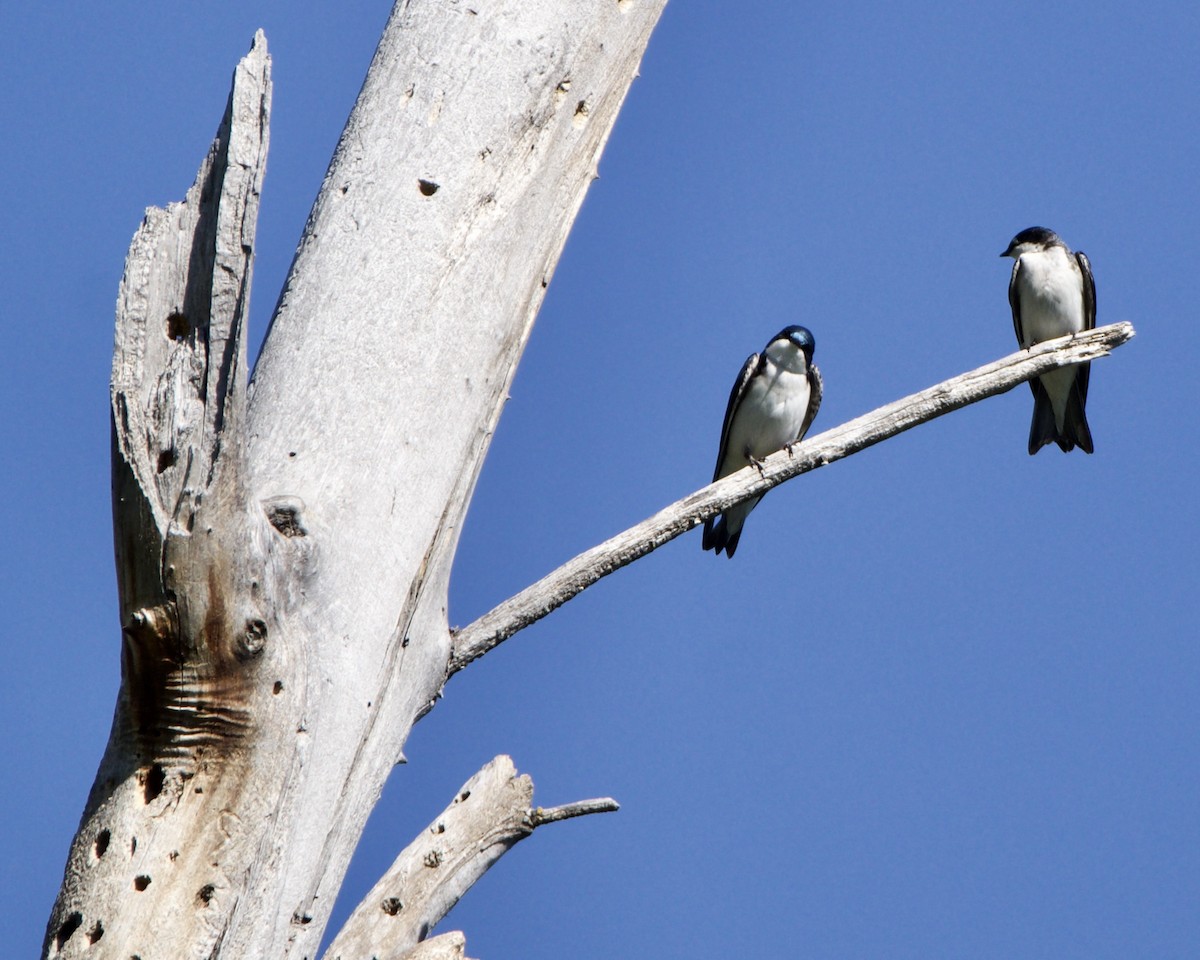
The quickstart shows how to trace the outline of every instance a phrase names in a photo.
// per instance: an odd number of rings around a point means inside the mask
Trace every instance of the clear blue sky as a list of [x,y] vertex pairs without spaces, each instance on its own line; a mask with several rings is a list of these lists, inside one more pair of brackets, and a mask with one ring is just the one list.
[[[1024,226],[1049,225],[1093,261],[1102,323],[1131,319],[1139,337],[1093,368],[1088,411],[1097,453],[1024,452],[1033,401],[1022,387],[772,491],[751,518],[734,561],[702,553],[696,531],[610,578],[459,676],[412,737],[350,871],[335,927],[395,854],[488,758],[510,752],[546,805],[611,793],[622,812],[548,827],[507,855],[442,925],[466,930],[471,957],[512,957],[1194,957],[1200,955],[1200,832],[1196,368],[1200,12],[1187,3],[836,4],[673,3],[661,21],[549,291],[472,505],[452,587],[451,620],[462,625],[563,561],[709,480],[728,389],[744,358],[788,322],[812,328],[827,393],[814,433],[1014,349],[1001,249]],[[110,537],[108,381],[113,307],[126,249],[145,207],[183,197],[221,116],[232,68],[261,25],[274,55],[274,113],[253,297],[253,339],[261,337],[307,213],[388,11],[386,3],[215,3],[193,8],[120,2],[95,6],[8,4],[0,18],[4,223],[0,365],[5,662],[0,708],[0,925],[9,957],[35,955],[73,831],[106,739],[118,682],[118,629]]]

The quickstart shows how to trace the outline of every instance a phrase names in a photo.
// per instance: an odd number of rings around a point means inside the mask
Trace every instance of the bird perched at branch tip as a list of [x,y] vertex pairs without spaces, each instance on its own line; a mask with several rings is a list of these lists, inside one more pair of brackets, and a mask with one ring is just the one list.
[[[1055,232],[1043,227],[1032,227],[1017,233],[1001,256],[1015,259],[1008,290],[1015,332],[1021,347],[1028,349],[1037,343],[1094,329],[1096,314],[1095,284],[1089,260],[1083,252],[1072,252]],[[1090,455],[1094,450],[1085,410],[1091,364],[1086,362],[1052,370],[1028,381],[1036,399],[1027,450],[1031,456],[1047,443],[1054,442],[1066,453],[1077,446]]]
[[[790,325],[772,338],[763,351],[747,358],[731,391],[722,429],[718,456],[713,478],[714,482],[751,464],[758,466],[762,459],[801,440],[815,418],[822,399],[823,386],[820,374],[813,362],[815,343],[812,333],[802,326]],[[701,547],[733,558],[745,520],[760,500],[760,496],[731,507],[718,517],[706,520]]]

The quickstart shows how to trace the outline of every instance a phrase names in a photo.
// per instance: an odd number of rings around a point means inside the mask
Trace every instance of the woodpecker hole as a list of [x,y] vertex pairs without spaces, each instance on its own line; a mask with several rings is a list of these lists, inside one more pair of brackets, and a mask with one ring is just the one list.
[[133,880],[133,885],[136,891],[141,892],[145,890],[149,886],[152,881],[150,875],[139,875]]
[[[144,803],[149,804],[161,794],[165,781],[165,771],[161,764],[156,763],[146,772],[143,783],[144,795]],[[134,850],[136,848],[136,837],[133,841]]]
[[111,839],[111,832],[107,829],[103,829],[98,833],[94,842],[94,855],[97,860],[103,857],[109,846]]
[[381,904],[381,909],[390,916],[396,916],[403,908],[403,904],[399,898],[394,897],[384,898]]
[[281,693],[284,688],[284,683],[280,680],[276,680],[273,685],[273,695],[277,695]]
[[168,316],[166,322],[166,330],[168,338],[172,340],[180,340],[186,338],[191,332],[191,325],[187,317],[183,313],[175,312]]
[[468,790],[464,790],[458,798],[458,802],[462,802],[468,799],[472,792]]
[[177,460],[176,448],[172,447],[166,450],[160,451],[157,460],[157,473],[161,474],[175,464]]
[[215,886],[212,884],[206,884],[199,889],[197,893],[197,899],[199,903],[206,906],[210,904],[215,894]]
[[307,535],[307,531],[302,522],[300,505],[292,502],[275,502],[266,505],[266,513],[269,522],[280,534],[288,538],[303,537]]
[[104,929],[100,921],[98,920],[88,932],[87,937],[88,935],[89,944],[94,944],[101,939],[104,933]]
[[60,926],[55,938],[56,948],[59,952],[71,937],[82,924],[82,915],[77,912],[72,912]]
[[419,191],[426,197],[432,197],[439,189],[440,185],[432,181],[424,179],[418,179]]

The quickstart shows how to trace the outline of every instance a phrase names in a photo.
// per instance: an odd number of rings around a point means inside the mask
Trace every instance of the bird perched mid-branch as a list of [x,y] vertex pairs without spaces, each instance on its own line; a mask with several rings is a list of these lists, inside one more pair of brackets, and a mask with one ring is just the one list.
[[[815,342],[811,332],[802,326],[793,325],[785,328],[770,341],[761,353],[752,354],[745,362],[731,392],[724,420],[713,482],[751,464],[758,466],[762,459],[801,440],[812,423],[821,402],[823,386],[819,371],[812,362]],[[732,506],[720,516],[705,521],[702,548],[733,557],[746,519],[762,496]]]

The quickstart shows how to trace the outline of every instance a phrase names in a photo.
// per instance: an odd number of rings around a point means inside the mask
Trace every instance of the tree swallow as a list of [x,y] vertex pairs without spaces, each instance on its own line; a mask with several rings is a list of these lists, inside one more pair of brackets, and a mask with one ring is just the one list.
[[[1015,332],[1020,345],[1027,349],[1040,342],[1095,328],[1096,298],[1094,279],[1088,258],[1081,252],[1072,252],[1052,230],[1033,226],[1018,233],[1001,255],[1015,259],[1009,286],[1009,296]],[[1093,443],[1085,413],[1090,367],[1087,362],[1053,370],[1029,381],[1035,400],[1035,404],[1028,446],[1030,456],[1052,440],[1066,453],[1077,446],[1091,455]]]
[[[713,478],[714,482],[750,464],[758,466],[762,459],[801,440],[815,417],[822,398],[823,386],[819,371],[812,361],[815,344],[811,331],[793,324],[777,334],[762,351],[747,358],[730,394],[721,434],[719,452]],[[762,497],[758,497],[733,506],[719,517],[705,522],[702,544],[704,550],[713,549],[718,556],[723,551],[730,559],[735,553],[745,520]]]

